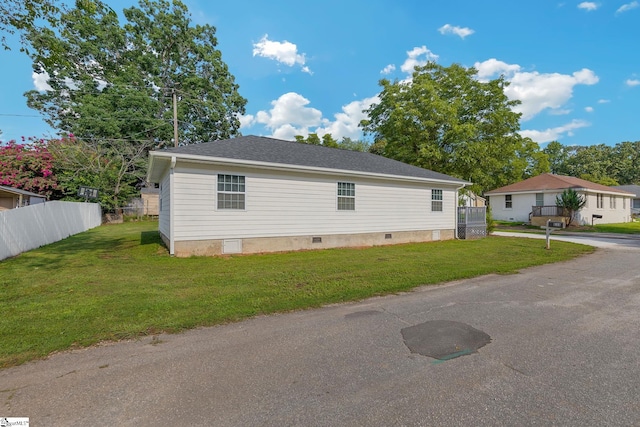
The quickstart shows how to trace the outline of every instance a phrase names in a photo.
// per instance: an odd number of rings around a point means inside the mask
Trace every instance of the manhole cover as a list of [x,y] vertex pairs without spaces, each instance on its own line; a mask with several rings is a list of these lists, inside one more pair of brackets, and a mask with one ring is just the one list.
[[491,342],[491,337],[487,334],[464,323],[454,321],[440,320],[435,320],[402,329],[401,332],[405,343],[411,352],[441,360],[447,360],[476,352],[478,349]]

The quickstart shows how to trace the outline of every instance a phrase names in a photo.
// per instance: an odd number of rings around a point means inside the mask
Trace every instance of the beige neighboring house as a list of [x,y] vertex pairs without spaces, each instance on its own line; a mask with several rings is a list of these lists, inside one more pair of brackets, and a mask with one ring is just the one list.
[[159,188],[151,188],[145,187],[141,189],[141,198],[143,206],[143,215],[158,216],[159,214]]
[[548,219],[561,221],[563,217],[563,211],[556,207],[556,199],[565,189],[573,189],[579,194],[586,198],[587,203],[584,208],[577,213],[573,223],[583,225],[614,223],[622,223],[631,221],[631,214],[630,207],[635,194],[622,190],[573,177],[547,173],[536,176],[523,181],[502,187],[485,193],[488,197],[494,219],[499,220],[530,223],[534,225],[544,225]]
[[623,185],[619,186],[613,186],[615,189],[627,191],[634,194],[634,196],[630,207],[632,215],[640,215],[640,185]]
[[0,211],[5,210],[13,209],[45,202],[46,197],[41,195],[20,189],[4,186],[0,186]]

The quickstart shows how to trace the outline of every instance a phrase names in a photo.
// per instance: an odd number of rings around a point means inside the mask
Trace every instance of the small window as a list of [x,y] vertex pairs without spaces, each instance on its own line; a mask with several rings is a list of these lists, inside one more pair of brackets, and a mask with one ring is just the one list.
[[220,209],[241,210],[245,210],[245,177],[237,175],[218,174],[217,191],[217,208]]
[[536,206],[544,206],[544,194],[542,193],[536,193]]
[[337,206],[338,210],[355,210],[355,183],[338,182],[338,189]]
[[626,198],[623,197],[622,199],[623,207],[622,205],[623,209],[626,209]]
[[512,195],[505,195],[505,209],[512,209]]
[[610,209],[616,209],[616,197],[614,196],[610,196]]
[[597,195],[596,193],[597,203],[597,208],[599,209],[603,209],[604,207],[604,195],[600,193],[598,193]]
[[443,193],[441,189],[432,189],[431,192],[431,210],[434,212],[442,212],[443,210]]

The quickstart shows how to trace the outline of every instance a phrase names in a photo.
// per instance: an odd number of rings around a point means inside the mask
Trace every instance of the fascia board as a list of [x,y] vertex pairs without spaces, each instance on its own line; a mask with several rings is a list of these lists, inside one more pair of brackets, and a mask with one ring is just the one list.
[[299,165],[281,164],[267,162],[253,161],[240,159],[220,158],[207,156],[189,155],[177,155],[174,153],[153,153],[152,156],[157,157],[169,158],[175,156],[179,161],[208,164],[241,166],[283,171],[297,171],[312,172],[321,174],[332,175],[355,176],[399,181],[429,183],[444,185],[456,187],[470,185],[472,182],[424,178],[407,176],[372,173],[340,169],[322,168]]

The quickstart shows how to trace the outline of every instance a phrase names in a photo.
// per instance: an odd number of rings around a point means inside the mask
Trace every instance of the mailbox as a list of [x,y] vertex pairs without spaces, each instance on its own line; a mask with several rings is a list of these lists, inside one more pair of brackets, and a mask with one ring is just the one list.
[[603,216],[598,214],[592,214],[592,218],[595,219],[602,219]]
[[560,221],[549,221],[548,223],[548,227],[553,228],[564,228],[564,222]]

